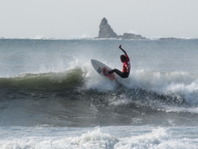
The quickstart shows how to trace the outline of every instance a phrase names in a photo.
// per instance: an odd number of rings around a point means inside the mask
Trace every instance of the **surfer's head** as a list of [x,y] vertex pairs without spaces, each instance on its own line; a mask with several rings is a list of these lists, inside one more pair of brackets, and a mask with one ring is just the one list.
[[126,56],[125,55],[121,55],[120,58],[121,62],[126,62],[127,60]]

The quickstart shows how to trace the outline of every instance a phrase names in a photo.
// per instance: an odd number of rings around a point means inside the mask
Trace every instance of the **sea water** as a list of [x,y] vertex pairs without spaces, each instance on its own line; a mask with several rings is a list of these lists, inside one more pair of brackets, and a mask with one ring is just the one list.
[[[66,148],[70,149],[74,148],[93,149],[162,149],[193,149],[198,148],[198,47],[198,39],[138,40],[108,40],[86,39],[54,40],[10,39],[0,39],[0,148],[3,149],[57,149]],[[131,60],[131,73],[128,79],[119,79],[119,83],[106,80],[98,75],[91,65],[90,59],[95,59],[100,61],[112,68],[122,69],[122,65],[119,58],[122,52],[118,47],[120,43],[127,52]]]

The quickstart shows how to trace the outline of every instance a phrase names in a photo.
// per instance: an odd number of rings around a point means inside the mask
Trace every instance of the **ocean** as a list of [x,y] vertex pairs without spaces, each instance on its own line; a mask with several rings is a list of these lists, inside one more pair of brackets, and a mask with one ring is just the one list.
[[[93,39],[69,39],[65,40],[51,39],[0,39],[0,148],[3,149],[117,149],[198,149],[198,143],[198,39],[133,40]],[[127,52],[131,60],[131,72],[129,78],[125,79],[119,79],[119,82],[112,82],[101,77],[92,67],[90,60],[95,59],[100,61],[112,68],[122,69],[122,65],[119,58],[122,52],[118,47],[120,43]]]

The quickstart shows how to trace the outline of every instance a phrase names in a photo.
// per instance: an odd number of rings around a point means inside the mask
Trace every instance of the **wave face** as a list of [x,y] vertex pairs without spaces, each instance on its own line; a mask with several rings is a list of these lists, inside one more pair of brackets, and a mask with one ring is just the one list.
[[[197,62],[197,57],[196,52],[197,45],[194,40],[155,41],[120,41],[125,46],[128,53],[132,60],[132,71],[130,77],[126,79],[121,79],[117,82],[111,82],[100,77],[95,71],[91,65],[90,60],[91,58],[99,60],[112,67],[120,68],[121,66],[119,59],[120,51],[116,50],[119,41],[103,41],[71,40],[62,41],[6,40],[0,40],[1,44],[0,51],[5,54],[1,56],[0,62],[3,72],[0,78],[0,125],[23,126],[48,125],[53,126],[70,126],[74,127],[93,126],[99,125],[103,126],[114,125],[169,125],[185,125],[196,126],[198,121],[198,71],[194,69]],[[167,48],[167,52],[163,50]],[[191,57],[190,62],[188,58]]]

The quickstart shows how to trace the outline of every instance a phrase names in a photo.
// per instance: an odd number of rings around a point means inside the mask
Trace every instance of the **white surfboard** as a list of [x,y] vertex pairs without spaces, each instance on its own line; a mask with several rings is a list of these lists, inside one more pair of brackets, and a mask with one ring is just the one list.
[[91,62],[94,68],[100,75],[101,76],[104,78],[108,79],[112,81],[116,80],[118,77],[118,75],[114,73],[110,74],[106,73],[111,70],[112,70],[112,69],[101,62],[93,59],[91,59]]

